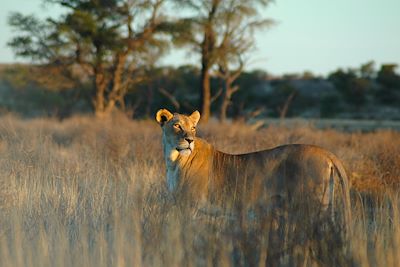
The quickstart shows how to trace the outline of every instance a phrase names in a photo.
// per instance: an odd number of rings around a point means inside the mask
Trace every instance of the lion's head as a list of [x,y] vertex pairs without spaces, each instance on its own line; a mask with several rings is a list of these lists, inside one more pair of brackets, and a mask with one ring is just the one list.
[[164,146],[169,150],[174,150],[178,152],[180,156],[189,156],[193,152],[195,145],[196,126],[200,118],[200,114],[198,111],[194,111],[190,116],[176,113],[172,114],[171,112],[166,109],[160,109],[156,114],[156,120],[162,128],[163,132],[163,138]]

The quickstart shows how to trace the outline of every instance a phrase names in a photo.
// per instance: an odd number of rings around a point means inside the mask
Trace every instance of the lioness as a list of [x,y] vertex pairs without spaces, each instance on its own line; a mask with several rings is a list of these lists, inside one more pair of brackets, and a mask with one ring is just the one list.
[[318,218],[328,217],[335,223],[347,228],[350,218],[350,204],[348,180],[341,162],[331,153],[317,146],[298,144],[284,145],[271,149],[236,155],[227,154],[217,150],[210,144],[196,136],[196,126],[200,118],[200,114],[197,110],[189,116],[171,112],[165,109],[160,109],[156,114],[156,121],[162,126],[162,138],[163,150],[167,168],[167,186],[170,191],[176,193],[183,193],[191,200],[200,204],[211,203],[221,207],[231,208],[241,211],[252,209],[267,213],[278,207],[290,212],[307,210],[307,216],[318,221]]

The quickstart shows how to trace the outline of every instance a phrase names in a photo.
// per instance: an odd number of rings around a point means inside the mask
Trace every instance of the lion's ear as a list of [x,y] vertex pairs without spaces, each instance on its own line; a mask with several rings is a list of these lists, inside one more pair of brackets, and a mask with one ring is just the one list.
[[162,126],[167,122],[173,118],[173,114],[169,111],[166,109],[160,109],[156,114],[156,121]]
[[194,123],[196,126],[197,124],[198,123],[200,119],[200,115],[199,111],[195,110],[197,111],[195,111],[189,116]]

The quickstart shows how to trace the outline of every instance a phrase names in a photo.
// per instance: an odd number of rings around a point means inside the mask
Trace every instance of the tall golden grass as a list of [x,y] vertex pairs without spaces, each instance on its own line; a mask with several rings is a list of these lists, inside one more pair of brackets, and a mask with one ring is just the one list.
[[[151,121],[131,121],[119,115],[108,121],[97,121],[90,117],[76,117],[61,122],[50,119],[23,120],[10,115],[0,118],[0,266],[224,266],[263,265],[264,253],[269,249],[263,238],[264,233],[243,233],[243,229],[239,229],[234,221],[196,217],[171,201],[165,185],[165,167],[161,146],[161,131],[156,123]],[[256,131],[243,124],[220,125],[212,123],[200,126],[199,134],[224,152],[237,153],[272,147],[288,143],[306,143],[319,145],[335,153],[344,163],[352,181],[352,217],[351,261],[338,261],[352,266],[398,266],[400,259],[400,217],[399,213],[400,153],[400,133],[391,131],[379,131],[368,133],[345,133],[332,130],[319,130],[309,126],[300,126],[289,129],[284,127],[272,126]],[[329,266],[329,262],[321,262],[311,252],[305,266]],[[334,253],[334,246],[327,251]]]

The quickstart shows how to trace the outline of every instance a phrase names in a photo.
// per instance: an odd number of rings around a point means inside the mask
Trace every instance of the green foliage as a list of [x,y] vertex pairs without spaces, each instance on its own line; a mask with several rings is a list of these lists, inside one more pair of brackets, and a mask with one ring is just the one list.
[[16,89],[17,90],[21,90],[30,86],[32,82],[32,79],[29,79],[31,72],[30,73],[30,68],[26,66],[14,66],[12,67],[8,67],[4,70],[1,73],[2,80],[9,86]]
[[162,7],[164,0],[145,0],[141,1],[113,0],[48,0],[48,2],[66,7],[66,13],[55,19],[48,19],[43,22],[31,15],[25,16],[18,13],[12,14],[9,19],[9,24],[13,27],[17,34],[9,43],[17,55],[23,57],[28,57],[34,61],[61,67],[69,67],[78,64],[94,82],[94,89],[93,101],[96,114],[110,114],[117,102],[123,107],[125,93],[134,86],[136,80],[140,80],[137,76],[143,73],[140,69],[146,68],[154,64],[160,56],[170,45],[160,33],[172,29],[163,24],[167,22]]
[[45,59],[51,59],[55,56],[52,48],[55,45],[53,35],[55,29],[53,24],[48,21],[41,21],[33,15],[23,15],[17,12],[9,14],[8,20],[8,24],[16,31],[20,33],[8,42],[8,46],[12,47],[17,56],[28,58],[34,61],[39,61]]
[[230,109],[231,113],[227,115],[241,116],[243,111],[244,110],[250,110],[255,109],[259,107],[265,107],[268,100],[268,95],[265,94],[264,90],[264,86],[268,75],[265,71],[261,70],[256,70],[249,72],[243,71],[234,84],[237,85],[243,90],[239,90],[232,98],[232,103]]
[[221,98],[220,119],[225,118],[226,110],[229,105],[232,95],[239,87],[233,90],[232,84],[243,69],[245,62],[244,58],[254,50],[254,32],[271,24],[271,20],[262,18],[261,11],[271,1],[263,0],[228,0],[224,1],[204,0],[173,0],[179,7],[183,7],[190,11],[189,15],[181,19],[190,30],[185,31],[175,37],[175,42],[182,46],[186,45],[191,50],[200,55],[201,70],[201,74],[199,86],[201,98],[202,120],[207,121],[209,117],[213,97],[211,93],[215,87],[210,83],[212,72],[217,73],[224,81],[223,92]]
[[174,0],[177,6],[186,8],[191,11],[190,16],[184,17],[179,20],[186,27],[186,31],[179,31],[175,39],[179,45],[188,45],[194,52],[201,53],[203,57],[207,56],[209,61],[213,64],[220,60],[225,58],[230,64],[237,59],[232,58],[239,54],[243,54],[254,48],[254,32],[269,26],[273,24],[272,20],[268,19],[262,18],[260,11],[272,1],[268,0],[254,0],[250,1],[244,0],[233,0],[221,1],[203,0],[199,1],[195,0]]
[[65,78],[62,74],[55,72],[51,69],[28,65],[12,65],[7,67],[0,72],[0,109],[4,109],[27,117],[46,116],[55,116],[62,118],[78,112],[86,112],[90,109],[88,100],[85,96],[87,89],[84,84],[75,84]]
[[[142,111],[136,113],[142,116],[152,116],[153,111],[163,105],[185,113],[199,108],[198,104],[205,94],[197,88],[209,84],[209,106],[213,112],[220,111],[223,101],[228,104],[226,109],[230,117],[240,117],[246,112],[264,108],[264,115],[277,116],[283,106],[287,106],[288,114],[298,116],[308,113],[314,116],[333,116],[338,113],[366,113],[379,105],[395,109],[400,101],[400,76],[396,71],[396,64],[385,64],[377,72],[373,61],[362,64],[358,69],[336,70],[325,81],[309,72],[301,74],[288,74],[276,80],[270,80],[264,71],[243,72],[250,54],[254,49],[254,32],[272,24],[271,20],[262,18],[261,10],[272,1],[266,0],[229,0],[225,1],[203,0],[142,0],[138,1],[122,0],[45,0],[46,2],[65,7],[65,13],[56,18],[40,20],[33,15],[25,15],[16,12],[9,14],[8,23],[16,34],[8,43],[17,56],[30,59],[34,64],[32,68],[10,68],[2,73],[1,82],[16,91],[11,96],[36,103],[31,109],[40,108],[42,99],[47,107],[54,100],[54,106],[82,102],[87,111],[87,103],[93,103],[94,110],[107,111],[118,105],[121,109],[129,108]],[[156,62],[173,44],[179,47],[185,47],[200,55],[201,61],[200,67],[184,66],[178,68],[166,67],[157,67]],[[175,3],[171,12],[167,14],[164,4],[168,1]],[[330,92],[332,83],[340,95]],[[326,84],[313,91],[320,81]],[[71,99],[62,102],[58,95]],[[22,109],[31,107],[27,105],[20,105]],[[71,93],[61,92],[68,89]],[[78,69],[78,74],[74,73],[74,69]],[[327,88],[329,92],[321,92]]]
[[341,92],[347,102],[358,107],[359,107],[365,104],[367,100],[367,94],[372,87],[371,82],[368,78],[357,77],[357,74],[352,70],[344,71],[340,69],[335,72],[329,75],[328,79],[332,82],[339,92]]
[[362,78],[373,78],[375,74],[375,70],[374,67],[375,63],[374,61],[370,61],[366,63],[361,65],[360,70],[360,74]]
[[177,68],[167,67],[152,68],[146,71],[146,76],[151,78],[145,80],[138,86],[136,90],[127,95],[127,105],[131,107],[137,105],[135,108],[135,116],[148,117],[153,117],[154,114],[161,106],[176,111],[189,113],[196,109],[196,105],[199,99],[198,90],[193,86],[199,83],[200,72],[198,68],[190,65],[185,65]]
[[334,84],[336,88],[343,96],[347,103],[351,104],[359,108],[366,104],[369,99],[377,104],[394,105],[400,101],[400,76],[395,71],[397,65],[391,64],[382,65],[379,71],[375,73],[374,66],[374,62],[372,61],[364,64],[358,69],[344,71],[340,69],[329,75],[328,79]]
[[400,98],[400,76],[395,71],[398,65],[392,64],[382,65],[377,75],[377,81],[380,85],[380,89],[376,92],[376,96],[383,104],[394,104],[398,105]]
[[341,99],[336,95],[327,95],[321,99],[320,113],[321,117],[326,118],[331,118],[336,116],[341,111],[339,110]]

